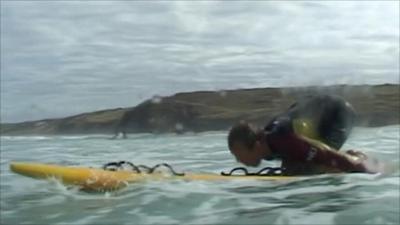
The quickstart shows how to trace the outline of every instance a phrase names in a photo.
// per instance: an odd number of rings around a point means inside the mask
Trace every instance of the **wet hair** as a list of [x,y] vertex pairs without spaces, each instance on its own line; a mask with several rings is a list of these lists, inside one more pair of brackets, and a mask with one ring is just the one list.
[[235,125],[234,125],[231,129],[228,135],[228,145],[229,149],[232,149],[234,143],[237,142],[243,143],[247,148],[252,149],[254,145],[257,140],[257,134],[254,130],[254,129],[250,124],[246,123],[240,123]]

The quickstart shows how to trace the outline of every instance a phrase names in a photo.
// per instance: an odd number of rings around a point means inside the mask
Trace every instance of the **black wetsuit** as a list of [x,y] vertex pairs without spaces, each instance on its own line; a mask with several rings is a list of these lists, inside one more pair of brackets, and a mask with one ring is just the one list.
[[273,154],[267,160],[278,158],[285,159],[297,162],[307,162],[324,165],[328,164],[334,166],[339,163],[341,168],[348,168],[353,167],[347,161],[340,159],[335,159],[335,156],[325,151],[315,151],[319,147],[303,140],[299,136],[294,130],[293,125],[294,120],[299,119],[306,119],[312,123],[315,130],[319,137],[318,141],[322,142],[337,150],[344,144],[353,127],[355,118],[355,113],[351,105],[342,98],[337,96],[324,95],[310,98],[294,104],[285,112],[277,116],[268,123],[265,128],[267,142]]

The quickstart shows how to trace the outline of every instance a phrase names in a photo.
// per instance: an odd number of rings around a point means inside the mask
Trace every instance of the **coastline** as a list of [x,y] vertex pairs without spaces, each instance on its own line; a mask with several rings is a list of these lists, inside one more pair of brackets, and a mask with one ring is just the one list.
[[84,134],[114,134],[117,128],[121,126],[126,127],[128,133],[139,133],[196,132],[226,130],[234,123],[243,120],[259,124],[265,124],[275,115],[283,111],[297,99],[318,94],[332,94],[342,96],[353,105],[358,115],[357,126],[372,127],[400,124],[400,84],[383,84],[381,85],[340,85],[319,87],[315,86],[303,87],[261,88],[215,91],[201,91],[178,93],[174,95],[149,99],[133,107],[102,110],[102,111],[89,112],[58,119],[47,119],[17,123],[5,123],[0,126],[1,135],[61,135]]

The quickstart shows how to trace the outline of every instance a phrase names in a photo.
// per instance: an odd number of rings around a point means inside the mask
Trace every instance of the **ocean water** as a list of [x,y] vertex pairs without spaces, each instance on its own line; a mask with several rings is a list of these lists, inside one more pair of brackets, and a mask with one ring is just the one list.
[[[98,167],[110,161],[127,160],[139,164],[152,165],[165,162],[171,164],[176,171],[193,172],[213,172],[218,173],[240,166],[229,153],[226,146],[226,132],[210,132],[178,135],[172,134],[155,135],[151,134],[131,134],[127,140],[108,140],[109,136],[103,135],[77,136],[31,136],[1,137],[1,218],[0,224],[399,224],[399,178],[399,153],[400,125],[375,128],[356,128],[348,141],[343,148],[363,150],[368,154],[386,162],[395,168],[393,173],[385,175],[352,174],[338,175],[321,175],[286,182],[258,181],[230,181],[218,182],[169,180],[171,181],[149,181],[142,183],[133,184],[122,190],[110,193],[86,193],[63,185],[56,181],[36,180],[13,174],[9,169],[9,162],[14,161],[27,161]],[[278,162],[264,162],[262,166],[277,166]]]

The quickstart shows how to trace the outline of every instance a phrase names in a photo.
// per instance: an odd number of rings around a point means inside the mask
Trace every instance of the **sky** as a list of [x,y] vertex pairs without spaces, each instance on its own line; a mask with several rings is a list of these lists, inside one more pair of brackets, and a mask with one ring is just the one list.
[[246,88],[347,84],[370,84],[399,83],[399,1],[238,1],[232,2],[206,1],[28,1],[1,1],[1,65],[0,84],[1,122],[15,122],[64,117],[87,112],[122,107],[131,107],[155,96],[168,96],[180,92],[207,90],[216,91]]

